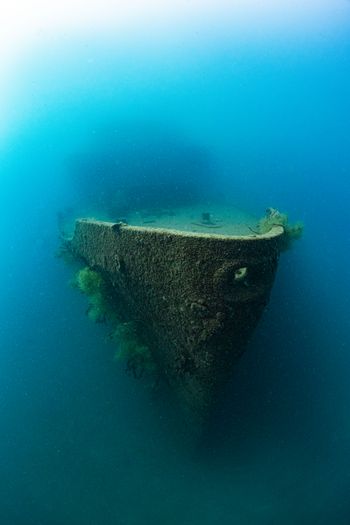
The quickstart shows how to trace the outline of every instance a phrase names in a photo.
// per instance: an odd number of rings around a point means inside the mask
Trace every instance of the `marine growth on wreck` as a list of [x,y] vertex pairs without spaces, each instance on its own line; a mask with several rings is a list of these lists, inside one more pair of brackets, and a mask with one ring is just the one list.
[[133,225],[85,219],[77,220],[73,236],[64,241],[65,250],[86,264],[76,275],[75,286],[88,297],[87,315],[94,322],[108,323],[109,338],[117,344],[116,359],[124,362],[127,371],[136,378],[151,377],[154,385],[162,378],[170,388],[185,411],[205,419],[211,411],[232,371],[237,360],[245,349],[268,301],[281,250],[289,248],[293,240],[301,236],[302,225],[290,226],[286,215],[270,207],[254,229],[250,227],[246,235],[231,235],[203,229],[216,224],[221,227],[220,221],[215,214],[203,212],[198,222],[191,221],[191,229],[186,231],[175,229]]

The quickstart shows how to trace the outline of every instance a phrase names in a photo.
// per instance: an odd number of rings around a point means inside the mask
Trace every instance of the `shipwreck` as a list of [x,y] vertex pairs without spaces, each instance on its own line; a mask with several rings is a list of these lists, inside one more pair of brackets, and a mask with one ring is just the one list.
[[[241,235],[228,233],[207,213],[203,213],[199,221],[192,222],[189,229],[166,227],[150,219],[141,224],[130,224],[89,219],[77,219],[72,237],[65,241],[66,248],[87,267],[103,277],[112,310],[115,306],[116,318],[135,323],[138,338],[150,352],[159,372],[184,408],[203,419],[207,416],[215,404],[237,361],[244,351],[268,302],[277,268],[280,252],[286,237],[286,224],[274,218],[268,228],[255,231],[251,228]],[[277,211],[270,209],[269,216]]]

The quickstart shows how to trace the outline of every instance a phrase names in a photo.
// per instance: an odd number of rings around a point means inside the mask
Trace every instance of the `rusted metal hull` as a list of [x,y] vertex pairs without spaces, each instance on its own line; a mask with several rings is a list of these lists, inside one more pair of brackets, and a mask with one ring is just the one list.
[[92,268],[103,273],[111,287],[117,308],[125,314],[125,318],[137,321],[143,339],[150,348],[162,373],[184,407],[204,418],[211,409],[230,374],[235,363],[244,350],[268,301],[277,266],[279,254],[279,242],[283,233],[283,228],[276,226],[268,234],[239,237],[184,232],[132,226],[86,219],[79,219],[76,224],[74,236],[68,245],[74,255],[81,258]]

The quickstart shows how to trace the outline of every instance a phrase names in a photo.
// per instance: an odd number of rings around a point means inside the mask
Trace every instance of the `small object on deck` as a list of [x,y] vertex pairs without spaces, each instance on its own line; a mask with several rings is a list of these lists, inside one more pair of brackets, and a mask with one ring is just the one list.
[[205,224],[213,224],[212,220],[211,219],[211,214],[208,212],[203,212],[202,215],[202,223]]

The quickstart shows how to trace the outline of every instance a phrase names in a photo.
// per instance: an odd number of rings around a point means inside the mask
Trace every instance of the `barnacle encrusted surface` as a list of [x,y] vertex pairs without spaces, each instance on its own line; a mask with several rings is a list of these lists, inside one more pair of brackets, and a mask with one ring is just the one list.
[[278,225],[265,234],[239,237],[183,232],[80,219],[76,224],[74,236],[68,243],[69,249],[91,267],[106,276],[115,296],[118,310],[123,310],[125,317],[137,321],[143,341],[150,349],[161,371],[185,407],[189,407],[201,416],[207,414],[228,377],[234,364],[242,353],[268,301],[277,266],[279,251],[279,239],[284,229]]

